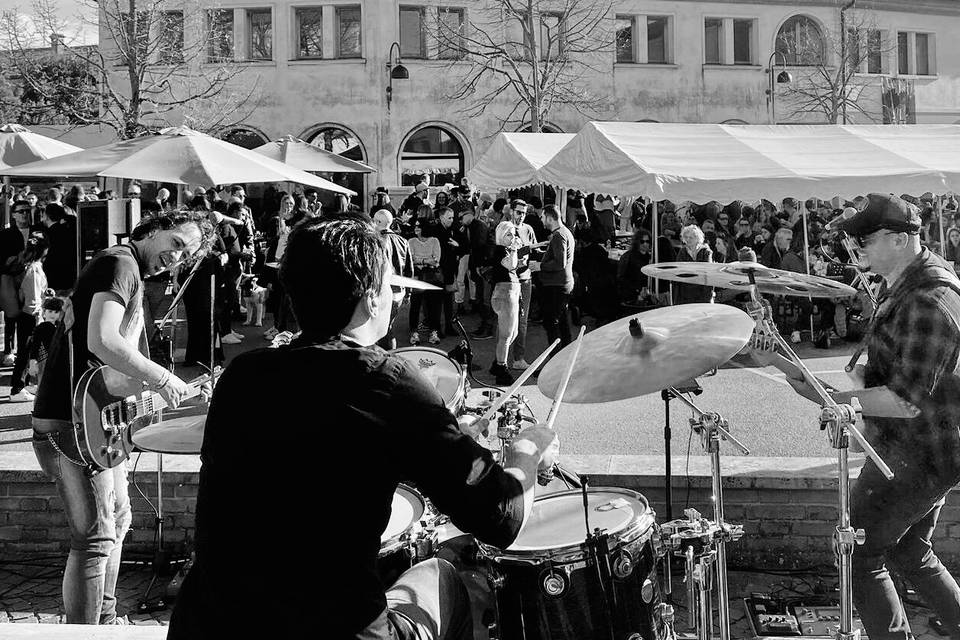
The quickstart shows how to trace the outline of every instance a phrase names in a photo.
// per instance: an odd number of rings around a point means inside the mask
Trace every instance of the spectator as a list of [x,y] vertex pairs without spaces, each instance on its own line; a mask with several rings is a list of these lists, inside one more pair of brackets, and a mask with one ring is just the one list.
[[422,204],[414,211],[417,222],[420,224],[425,236],[429,236],[435,226],[436,216],[433,208],[428,204]]
[[619,308],[616,291],[615,271],[610,263],[609,256],[603,243],[607,232],[601,227],[591,229],[586,235],[584,246],[580,249],[574,261],[574,270],[578,277],[578,286],[577,307],[581,313],[588,313],[595,318],[598,326],[605,324],[615,319]]
[[[676,258],[677,261],[702,262],[713,262],[713,255],[706,243],[703,232],[698,226],[690,224],[681,229],[680,237],[682,245]],[[708,303],[713,301],[713,287],[681,283],[673,283],[673,304],[700,303]]]
[[542,218],[545,228],[551,233],[549,243],[540,264],[541,291],[540,296],[542,323],[547,334],[548,344],[552,342],[559,337],[562,347],[572,342],[568,316],[569,299],[574,285],[573,265],[575,245],[573,234],[563,224],[560,218],[560,213],[556,205],[546,205],[543,210]]
[[716,233],[705,235],[706,241],[714,256],[714,261],[720,263],[725,263],[732,262],[735,257],[735,247],[731,249],[732,243],[728,243],[728,241],[723,235]]
[[760,257],[760,262],[765,266],[780,270],[785,254],[789,252],[793,238],[793,231],[787,227],[783,227],[778,229],[774,237],[774,241],[768,244],[763,250]]
[[[45,297],[42,302],[41,321],[34,330],[29,340],[28,357],[29,357],[28,372],[35,380],[39,381],[43,374],[47,358],[50,352],[58,321],[61,320],[64,306],[64,299],[54,296],[51,289],[44,291]],[[35,390],[27,388],[33,394]]]
[[516,226],[512,221],[505,219],[495,228],[495,247],[491,257],[491,281],[493,288],[491,302],[493,309],[497,316],[497,338],[495,352],[495,359],[490,368],[490,373],[495,376],[497,385],[511,385],[514,380],[508,369],[508,360],[511,344],[516,337],[520,302],[520,285],[517,271],[527,268],[519,263],[518,252],[522,243],[517,236]]
[[[441,255],[441,247],[437,237],[425,237],[423,223],[419,220],[413,220],[414,237],[408,240],[414,268],[414,277],[427,283],[442,287],[442,277],[439,270]],[[432,291],[411,291],[409,317],[410,337],[409,341],[412,346],[420,343],[419,329],[421,304],[426,302],[427,328],[430,333],[429,338],[430,344],[439,344],[440,305],[442,298]]]
[[618,262],[617,281],[619,296],[622,301],[635,304],[639,299],[643,291],[647,288],[648,276],[642,273],[642,268],[650,263],[652,258],[652,245],[650,232],[639,227],[634,233],[631,244],[630,249],[623,254]]
[[530,255],[532,248],[537,242],[536,236],[532,227],[524,222],[527,217],[528,206],[523,200],[515,199],[512,204],[510,210],[515,227],[516,237],[520,244],[517,253],[518,267],[517,271],[520,288],[519,308],[517,326],[517,332],[511,347],[512,357],[508,358],[507,362],[510,369],[522,371],[529,367],[525,357],[526,340],[530,308],[533,294],[532,274],[528,268]]
[[[373,214],[374,227],[380,232],[384,239],[389,252],[389,257],[394,273],[406,277],[414,278],[414,268],[412,255],[407,240],[393,230],[393,217],[389,210],[381,209]],[[407,290],[399,287],[393,287],[393,295],[390,319],[386,335],[377,343],[383,348],[389,350],[397,348],[397,342],[393,332],[393,327],[400,308],[407,295]]]
[[960,229],[952,226],[947,232],[947,239],[944,256],[947,261],[954,263],[954,267],[956,268],[960,262]]
[[591,244],[595,239],[602,245],[616,237],[617,225],[616,202],[612,196],[599,195],[595,199],[595,204],[594,208],[596,215],[596,221],[599,227],[598,231],[599,235],[595,232],[590,240]]
[[28,402],[34,400],[34,395],[26,390],[27,372],[29,361],[29,340],[41,318],[43,297],[47,289],[47,280],[42,264],[48,250],[47,239],[40,233],[33,233],[29,238],[19,258],[19,264],[21,269],[19,295],[21,302],[16,324],[17,336],[17,353],[11,379],[10,402]]
[[[304,212],[295,210],[295,199],[291,195],[285,194],[281,196],[279,214],[269,221],[267,233],[269,241],[266,261],[272,264],[278,264],[282,259],[290,232],[305,216]],[[263,333],[266,339],[271,340],[279,333],[287,330],[288,325],[293,318],[288,298],[277,277],[277,272],[275,267],[264,273],[271,286],[271,304],[274,308],[274,326]]]
[[531,228],[534,232],[537,243],[546,241],[548,234],[542,223],[541,214],[543,207],[543,203],[540,198],[536,196],[531,196],[526,215],[522,221]]
[[457,287],[456,282],[460,257],[468,252],[469,248],[460,244],[457,239],[459,232],[455,222],[455,216],[452,209],[445,207],[437,210],[438,220],[434,226],[431,235],[437,238],[441,251],[439,267],[441,272],[443,291],[432,293],[441,297],[443,316],[443,331],[438,330],[440,338],[455,334],[456,330],[453,325],[455,315],[453,310],[454,298]]
[[762,256],[764,251],[772,242],[775,231],[773,227],[769,225],[762,225],[758,222],[754,224],[754,242],[752,247],[757,254]]
[[307,217],[317,217],[321,215],[322,211],[322,204],[319,198],[319,192],[315,189],[311,188],[304,191],[304,204],[303,206]]
[[413,193],[408,196],[403,202],[400,207],[401,215],[408,213],[417,213],[420,208],[425,204],[429,206],[429,189],[426,183],[421,182],[416,185]]
[[[491,261],[493,252],[496,246],[496,229],[499,223],[507,219],[504,211],[508,209],[508,201],[503,198],[498,198],[488,212],[486,223],[487,227],[487,236],[485,240],[485,248],[482,269],[489,279],[489,270],[492,265]],[[494,289],[492,285],[482,288],[484,306],[481,311],[481,323],[477,330],[471,333],[471,337],[480,340],[489,339],[494,336],[492,306],[491,297]]]
[[747,247],[752,248],[755,239],[752,230],[752,225],[750,219],[746,217],[741,217],[736,224],[736,233],[733,239],[733,242],[737,250]]
[[[473,209],[467,209],[461,219],[461,232],[466,241],[468,249],[467,264],[468,279],[472,286],[467,285],[467,290],[470,291],[471,313],[482,314],[484,299],[483,293],[485,282],[479,271],[486,264],[486,240],[489,230]],[[462,299],[466,302],[466,294]]]
[[681,223],[679,217],[677,216],[675,206],[670,201],[664,201],[657,204],[658,208],[662,208],[662,211],[659,222],[659,233],[664,236],[671,239],[679,237],[679,233],[681,229]]
[[[26,242],[30,235],[30,217],[31,208],[27,201],[20,200],[13,205],[11,226],[0,231],[0,272],[11,279],[19,277],[22,273],[19,257],[26,246]],[[21,303],[16,295],[20,288],[14,285],[9,287],[0,287],[0,303],[5,313],[5,337],[3,365],[13,365],[15,360],[13,351],[17,327],[17,318]]]
[[396,217],[397,211],[390,202],[390,197],[385,187],[379,186],[376,189],[373,195],[373,205],[371,209],[371,214],[373,214],[380,210],[386,210],[390,213],[392,217]]
[[44,266],[49,286],[58,292],[66,291],[72,288],[78,274],[78,263],[76,235],[76,216],[69,215],[60,202],[60,189],[50,189],[48,202],[40,219],[46,228],[49,250]]

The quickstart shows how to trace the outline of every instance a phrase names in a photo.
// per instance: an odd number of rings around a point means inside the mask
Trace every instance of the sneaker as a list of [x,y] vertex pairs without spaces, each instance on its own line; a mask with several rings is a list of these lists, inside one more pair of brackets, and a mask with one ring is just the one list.
[[799,331],[792,331],[790,339],[793,344],[797,344],[801,342],[801,335]]
[[418,333],[414,332],[415,333],[411,333],[409,340],[410,345],[415,346],[419,344],[420,342],[420,338]]
[[15,363],[15,356],[12,352],[7,354],[4,354],[2,362],[4,366],[13,366]]
[[36,395],[37,389],[37,385],[28,385],[24,388],[31,394]]
[[440,345],[441,339],[436,331],[431,331],[430,335],[428,340],[430,344],[435,345]]
[[232,334],[228,334],[221,337],[220,340],[222,344],[226,344],[231,345],[240,344],[241,340],[237,338]]
[[32,393],[28,392],[26,389],[22,389],[21,391],[15,394],[11,394],[9,400],[11,402],[29,402],[34,401],[35,397]]
[[268,340],[272,340],[276,337],[279,332],[275,327],[270,327],[265,331],[263,335],[264,339]]
[[235,331],[231,331],[230,335],[238,339],[239,340],[243,340],[245,336]]
[[523,359],[519,359],[521,360],[516,360],[511,363],[510,369],[513,370],[523,371],[530,367],[529,363],[528,363]]
[[508,386],[513,384],[514,380],[513,376],[509,372],[505,364],[500,364],[495,362],[491,365],[490,372],[495,376],[496,384],[503,386]]

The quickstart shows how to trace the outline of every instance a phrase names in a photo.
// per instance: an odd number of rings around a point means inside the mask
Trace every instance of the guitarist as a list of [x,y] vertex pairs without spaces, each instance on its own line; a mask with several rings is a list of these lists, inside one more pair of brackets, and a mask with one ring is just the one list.
[[[865,545],[855,547],[853,558],[853,597],[871,640],[908,639],[914,637],[886,565],[889,561],[914,587],[929,606],[937,612],[950,638],[960,640],[960,587],[932,550],[931,539],[947,494],[960,480],[960,282],[947,262],[920,244],[920,218],[904,200],[887,194],[870,194],[860,210],[833,224],[858,241],[861,249],[860,268],[882,276],[885,281],[865,343],[868,358],[865,366],[851,363],[853,377],[865,388],[886,387],[921,410],[914,419],[871,418],[867,426],[872,428],[871,443],[896,476],[888,482],[869,457],[851,491],[851,525],[865,530]],[[804,383],[787,379],[806,398],[811,391]],[[843,403],[857,392],[844,392],[833,397]]]
[[163,272],[199,249],[206,228],[203,221],[190,213],[174,212],[155,215],[132,231],[129,244],[115,246],[100,252],[81,270],[67,304],[39,387],[33,413],[34,448],[42,470],[56,482],[71,532],[70,549],[63,581],[64,607],[68,623],[101,624],[122,624],[116,613],[115,589],[120,565],[122,542],[131,521],[126,468],[124,464],[99,472],[84,463],[79,455],[79,429],[72,412],[74,384],[91,362],[105,364],[130,377],[150,385],[174,408],[187,392],[186,382],[149,359],[143,323],[143,277]]

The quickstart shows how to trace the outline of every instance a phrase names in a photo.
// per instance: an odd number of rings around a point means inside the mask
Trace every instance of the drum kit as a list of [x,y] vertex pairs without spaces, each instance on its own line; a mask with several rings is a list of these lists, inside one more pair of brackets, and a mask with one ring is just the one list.
[[[551,345],[509,390],[464,388],[468,374],[439,350],[418,348],[400,349],[396,353],[414,362],[435,385],[465,431],[482,442],[493,434],[501,451],[534,416],[523,412],[525,401],[515,392],[531,373],[542,366],[537,383],[540,391],[555,401],[546,424],[551,426],[560,402],[600,403],[660,392],[687,405],[694,415],[689,424],[711,461],[713,513],[710,519],[689,508],[682,518],[659,524],[644,495],[616,487],[588,487],[589,478],[565,471],[557,475],[569,482],[564,490],[545,490],[537,496],[528,522],[512,545],[502,550],[472,539],[464,544],[460,533],[420,495],[406,525],[393,522],[384,535],[384,549],[395,548],[395,540],[409,540],[404,563],[410,564],[456,547],[462,573],[483,584],[475,605],[477,633],[506,640],[540,640],[592,638],[663,640],[689,635],[704,640],[714,638],[713,593],[716,589],[720,640],[731,639],[725,546],[743,537],[743,527],[725,520],[719,445],[723,440],[746,456],[750,450],[731,434],[728,421],[717,413],[702,410],[688,397],[689,381],[717,369],[738,354],[749,354],[763,365],[772,364],[813,389],[821,404],[819,424],[838,453],[840,517],[833,536],[840,569],[840,617],[834,636],[839,640],[853,640],[860,635],[853,627],[851,556],[863,533],[850,527],[847,447],[853,439],[889,479],[893,475],[858,429],[861,416],[912,417],[917,410],[888,391],[866,390],[843,394],[814,377],[774,325],[771,306],[761,295],[842,298],[856,294],[853,288],[826,278],[768,268],[753,262],[722,263],[657,263],[643,268],[647,275],[676,282],[735,289],[751,293],[746,310],[718,304],[687,304],[647,311],[607,324],[574,341],[543,364],[555,345]],[[683,559],[690,634],[675,630],[670,557]],[[401,486],[395,500],[406,500],[414,488]],[[857,398],[870,398],[863,408]]]

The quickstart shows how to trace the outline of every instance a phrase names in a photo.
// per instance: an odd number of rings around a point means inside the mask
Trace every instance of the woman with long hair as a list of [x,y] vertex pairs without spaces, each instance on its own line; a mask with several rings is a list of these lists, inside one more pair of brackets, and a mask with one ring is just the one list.
[[629,250],[624,253],[619,260],[617,274],[618,291],[621,300],[627,303],[636,303],[644,288],[648,287],[648,276],[642,273],[641,269],[652,261],[652,236],[649,230],[638,228],[635,232]]
[[22,282],[19,289],[22,309],[16,319],[17,345],[17,353],[11,379],[10,402],[23,402],[32,401],[35,396],[25,389],[28,360],[28,342],[41,317],[44,293],[47,289],[47,279],[41,264],[48,253],[49,245],[45,237],[39,233],[33,233],[28,237],[24,250],[20,253],[19,260],[23,270]]
[[514,380],[508,369],[507,360],[511,344],[518,334],[520,295],[521,288],[517,270],[527,268],[519,265],[518,250],[521,245],[516,226],[512,221],[502,220],[495,229],[495,246],[491,259],[491,279],[493,290],[491,297],[491,305],[498,318],[495,353],[495,359],[490,368],[490,373],[495,376],[498,385],[511,385]]
[[[441,256],[441,248],[438,238],[424,235],[424,223],[414,218],[412,225],[414,236],[408,239],[408,244],[414,264],[414,278],[442,287],[442,279],[439,268]],[[426,303],[427,328],[430,332],[429,341],[433,346],[440,343],[439,335],[442,299],[442,291],[411,291],[409,314],[410,344],[417,345],[420,341],[419,332],[421,303]]]
[[960,229],[953,227],[947,230],[946,243],[943,254],[945,259],[950,262],[955,263],[956,267],[960,261]]
[[[680,234],[682,244],[675,261],[706,262],[713,262],[713,256],[709,247],[706,243],[703,231],[693,223],[682,228]],[[698,303],[708,303],[713,301],[713,288],[708,286],[674,283],[673,288],[673,304]]]

